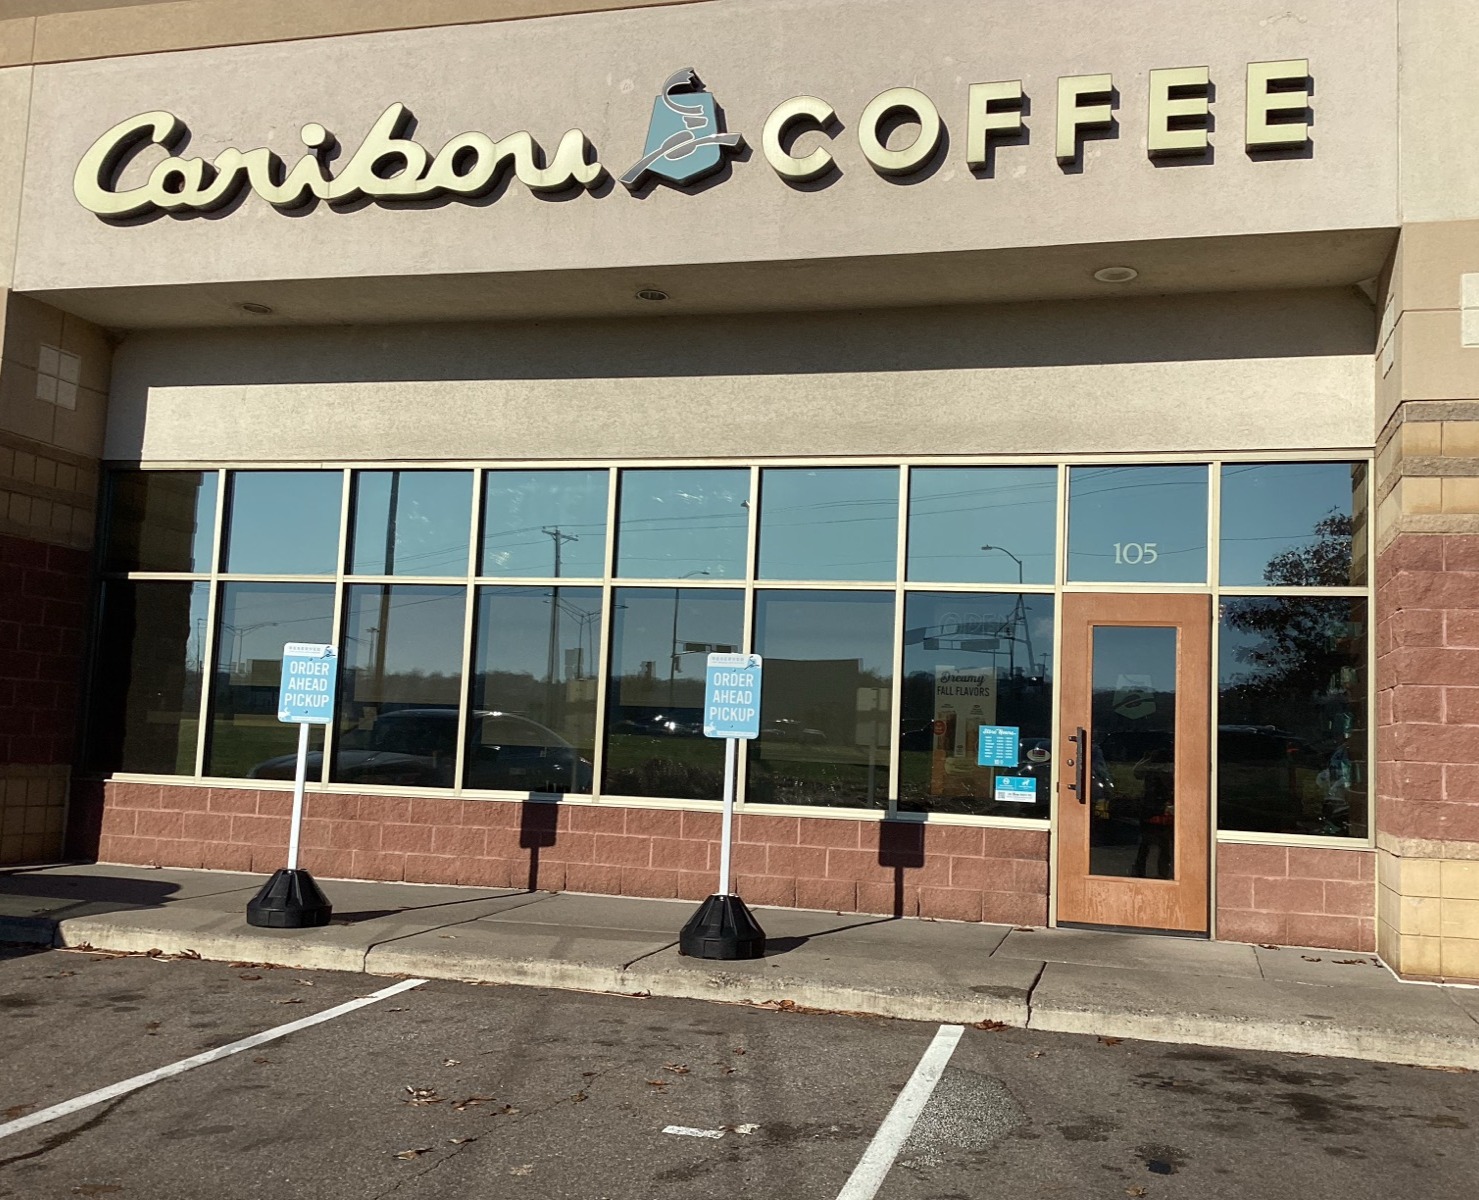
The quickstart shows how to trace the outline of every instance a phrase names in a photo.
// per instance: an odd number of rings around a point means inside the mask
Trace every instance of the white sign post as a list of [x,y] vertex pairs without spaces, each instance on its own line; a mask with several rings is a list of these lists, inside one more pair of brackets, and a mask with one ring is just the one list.
[[764,955],[765,934],[738,895],[733,892],[731,865],[738,743],[760,736],[762,660],[759,655],[736,653],[710,653],[707,658],[703,726],[703,736],[725,740],[725,759],[718,891],[705,900],[680,933],[679,948],[682,955],[710,959],[758,958]]
[[300,726],[286,868],[276,872],[247,906],[247,923],[258,927],[293,928],[327,925],[333,908],[309,873],[298,868],[301,827],[308,764],[310,726],[327,725],[332,722],[338,675],[338,656],[336,646],[316,643],[288,643],[284,646],[277,715],[278,721]]

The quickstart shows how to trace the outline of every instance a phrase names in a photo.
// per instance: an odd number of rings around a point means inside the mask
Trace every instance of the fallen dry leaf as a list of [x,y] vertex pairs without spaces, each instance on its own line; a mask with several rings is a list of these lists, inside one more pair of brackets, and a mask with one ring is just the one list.
[[990,1019],[986,1019],[972,1024],[971,1027],[976,1029],[990,1031],[997,1031],[1006,1029],[1009,1026],[1004,1022]]
[[272,1060],[265,1056],[255,1056],[252,1061],[256,1064],[270,1064]]
[[1359,958],[1352,958],[1348,959],[1331,960],[1339,965],[1367,965],[1367,960]]
[[1258,946],[1263,949],[1270,950],[1278,950],[1282,947],[1272,944],[1259,943]]
[[523,1164],[519,1166],[510,1168],[510,1175],[523,1176],[530,1175],[534,1169],[533,1164]]
[[201,956],[198,952],[192,949],[187,948],[180,951],[175,957],[187,960],[200,960]]
[[154,948],[150,948],[144,952],[143,952],[146,957],[155,958],[161,957],[164,952],[156,947]]
[[1099,1036],[1097,1040],[1102,1044],[1109,1046],[1116,1046],[1122,1043],[1123,1039],[1119,1037],[1109,1036]]
[[690,1068],[683,1064],[673,1063],[664,1065],[663,1069],[677,1075],[685,1075],[690,1072]]
[[245,981],[256,981],[261,979],[260,974],[248,973],[243,973],[238,975],[238,978]]
[[493,1096],[485,1096],[475,1095],[466,1097],[462,1100],[454,1102],[451,1107],[456,1111],[463,1111],[467,1108],[487,1103],[493,1103],[497,1098]]
[[405,1085],[404,1089],[407,1095],[403,1102],[415,1105],[423,1105],[439,1103],[443,1102],[443,1098],[439,1096],[435,1089]]
[[1322,961],[1322,957],[1303,955],[1301,957],[1303,961],[1310,962],[1318,962]]
[[1034,928],[1029,926],[1016,926],[1012,931],[1023,932],[1035,932]]
[[570,1099],[572,1103],[582,1103],[588,1098],[588,1094],[583,1090],[572,1095]]
[[431,1146],[424,1146],[420,1147],[413,1147],[394,1153],[392,1157],[403,1160],[412,1160],[431,1150]]
[[404,1012],[409,1011],[407,1007],[391,1007],[382,1011],[391,1012]]
[[302,998],[297,997],[288,998],[273,1000],[272,1003],[281,1005],[300,1004],[304,1002]]
[[452,1058],[445,1058],[442,1063],[442,1067],[452,1067],[460,1065],[460,1060]]
[[732,1051],[733,1054],[738,1055],[742,1055],[746,1054],[746,1048],[734,1048]]
[[668,1086],[669,1080],[647,1080],[646,1082],[648,1086],[656,1088],[664,1088]]
[[315,986],[314,982],[310,980],[301,978],[295,978],[294,982],[302,986],[310,987]]
[[755,1132],[760,1128],[759,1124],[753,1123],[745,1123],[733,1127],[733,1131],[737,1134],[742,1135],[749,1135]]
[[1029,1058],[1034,1059],[1040,1058],[1045,1055],[1045,1051],[1039,1049],[1031,1052],[1028,1056]]
[[1147,1195],[1147,1189],[1142,1186],[1133,1186],[1125,1189],[1125,1195],[1133,1197],[1143,1197]]
[[473,1135],[469,1137],[449,1138],[448,1143],[452,1145],[461,1145],[477,1141],[479,1139]]

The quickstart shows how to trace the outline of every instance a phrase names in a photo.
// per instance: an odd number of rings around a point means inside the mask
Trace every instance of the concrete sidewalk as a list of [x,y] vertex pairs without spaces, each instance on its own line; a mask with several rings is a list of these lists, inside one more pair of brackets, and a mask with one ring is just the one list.
[[1028,1028],[1234,1048],[1284,1051],[1479,1070],[1479,990],[1400,983],[1370,955],[1071,930],[1042,930],[786,909],[756,910],[769,939],[763,960],[724,964],[681,957],[676,950],[677,932],[696,906],[692,902],[352,881],[324,882],[335,909],[333,924],[317,930],[258,930],[245,924],[245,905],[264,877],[234,873],[97,865],[10,869],[0,873],[0,940],[132,952],[195,953],[205,958],[394,976],[405,975],[852,1012],[949,1023],[998,1022]]

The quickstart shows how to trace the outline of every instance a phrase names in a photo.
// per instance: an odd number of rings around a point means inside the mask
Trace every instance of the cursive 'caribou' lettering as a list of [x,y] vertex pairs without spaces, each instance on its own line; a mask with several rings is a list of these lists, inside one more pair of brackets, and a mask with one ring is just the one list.
[[[423,199],[445,194],[468,198],[483,195],[494,189],[511,163],[515,178],[535,192],[557,192],[576,185],[592,189],[605,174],[582,130],[568,129],[545,164],[542,149],[528,132],[516,132],[496,141],[480,132],[455,135],[434,155],[407,135],[412,116],[404,104],[394,103],[384,111],[340,170],[333,172],[326,156],[335,139],[321,124],[309,123],[300,133],[307,152],[290,168],[269,148],[224,149],[211,160],[175,154],[189,132],[180,118],[166,111],[147,112],[118,123],[95,141],[79,162],[73,181],[74,196],[97,216],[116,220],[158,212],[212,211],[249,189],[278,209],[292,210],[315,200],[346,202],[362,197],[377,199]],[[154,166],[143,185],[118,189],[118,176],[135,153],[152,143],[172,152]]]

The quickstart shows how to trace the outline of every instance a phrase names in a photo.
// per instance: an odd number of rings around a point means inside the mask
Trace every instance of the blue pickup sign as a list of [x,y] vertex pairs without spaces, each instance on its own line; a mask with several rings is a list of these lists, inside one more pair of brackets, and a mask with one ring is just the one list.
[[329,724],[333,719],[338,663],[337,649],[334,645],[307,643],[287,643],[284,647],[277,717],[280,722],[300,724]]
[[977,765],[983,767],[1016,767],[1019,761],[1020,749],[1019,728],[983,725],[979,727]]
[[704,737],[753,739],[759,737],[762,660],[760,655],[737,653],[710,653],[707,657],[703,728]]

